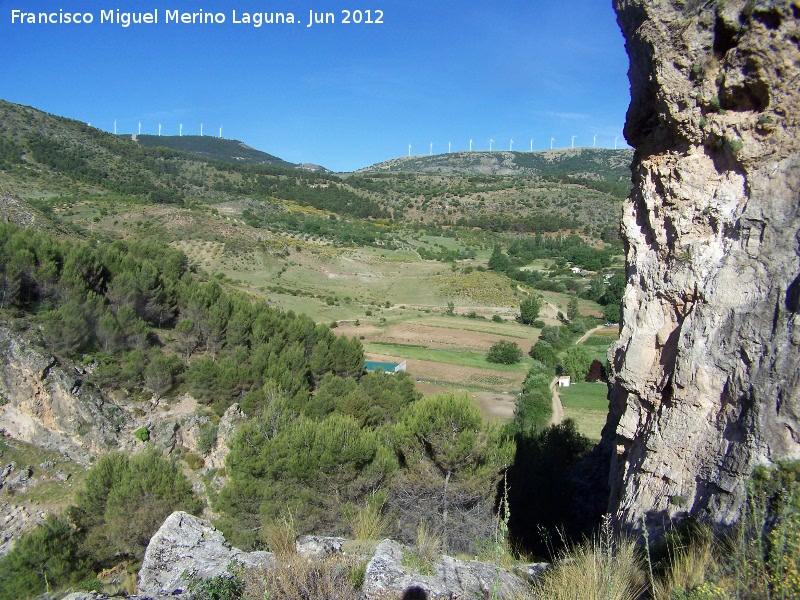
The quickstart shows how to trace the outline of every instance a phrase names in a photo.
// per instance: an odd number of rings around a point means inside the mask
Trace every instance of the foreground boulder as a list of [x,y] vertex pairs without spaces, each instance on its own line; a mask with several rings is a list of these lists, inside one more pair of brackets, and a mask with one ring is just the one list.
[[187,584],[184,574],[189,573],[203,579],[229,574],[228,567],[234,562],[249,568],[266,567],[274,562],[273,554],[266,552],[247,552],[231,547],[222,534],[208,522],[185,512],[179,511],[169,516],[151,540],[147,548],[139,575],[138,593],[139,597],[152,597],[177,595],[186,590]]
[[[430,600],[441,598],[456,598],[460,600],[481,599],[493,597],[502,598],[523,598],[528,587],[525,581],[509,572],[492,564],[475,561],[465,561],[443,555],[432,569],[432,575],[415,574],[404,563],[404,549],[399,543],[387,539],[380,543],[366,568],[363,589],[364,594],[367,599],[399,598],[405,594],[415,598],[427,596]],[[410,591],[415,589],[416,595]]]

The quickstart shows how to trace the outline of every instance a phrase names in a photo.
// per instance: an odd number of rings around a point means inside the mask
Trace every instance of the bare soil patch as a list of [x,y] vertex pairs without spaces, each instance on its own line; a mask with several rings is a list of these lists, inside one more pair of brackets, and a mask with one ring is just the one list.
[[428,390],[439,391],[459,389],[484,391],[494,393],[516,393],[521,389],[526,373],[502,372],[486,369],[428,361],[409,359],[389,355],[369,354],[367,359],[371,360],[401,363],[405,360],[407,364],[407,372],[416,380],[418,389],[423,393],[430,393]]
[[439,349],[459,351],[470,351],[484,353],[495,343],[501,340],[516,342],[526,354],[535,340],[526,340],[519,338],[490,333],[424,325],[413,323],[400,323],[386,327],[348,324],[342,325],[337,329],[337,333],[349,336],[363,336],[365,342],[378,342],[420,346],[432,349]]

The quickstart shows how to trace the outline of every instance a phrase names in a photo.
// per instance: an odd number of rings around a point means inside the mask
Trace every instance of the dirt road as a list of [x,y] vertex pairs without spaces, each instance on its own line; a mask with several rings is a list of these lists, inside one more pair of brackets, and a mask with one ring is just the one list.
[[557,391],[558,376],[555,376],[551,382],[550,387],[552,398],[552,415],[549,424],[552,425],[559,425],[564,419],[564,411],[560,396]]
[[594,332],[608,328],[604,325],[600,325],[591,329],[581,336],[575,343],[576,345],[585,342]]

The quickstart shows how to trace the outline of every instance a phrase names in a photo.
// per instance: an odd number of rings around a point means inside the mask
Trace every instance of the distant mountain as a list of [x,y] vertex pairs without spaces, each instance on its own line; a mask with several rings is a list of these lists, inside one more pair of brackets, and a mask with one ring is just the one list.
[[175,136],[137,135],[131,137],[141,145],[148,148],[163,147],[178,151],[201,155],[207,158],[235,164],[254,164],[274,166],[286,168],[294,168],[300,166],[253,148],[240,141],[209,136],[199,136],[193,135]]
[[[513,175],[538,176],[551,180],[563,180],[571,182],[607,184],[616,188],[602,190],[624,198],[630,186],[630,166],[634,152],[629,149],[618,150],[587,148],[576,148],[532,152],[488,151],[457,152],[425,156],[401,157],[382,162],[360,170],[358,174],[389,173],[435,174],[448,175]],[[590,187],[607,187],[602,184]]]
[[[252,228],[325,239],[327,243],[375,243],[375,239],[393,240],[387,220],[393,219],[392,226],[426,223],[438,227],[461,227],[515,235],[571,231],[613,243],[618,229],[620,202],[629,194],[631,150],[570,149],[541,152],[466,152],[394,159],[354,173],[334,174],[310,165],[295,165],[236,141],[204,136],[148,136],[114,135],[78,121],[55,116],[31,108],[0,101],[0,198],[22,199],[5,218],[24,223],[51,218],[57,228],[76,226],[95,232],[103,229],[111,236],[144,233],[146,205],[158,206],[151,218],[163,219],[164,239],[173,240],[169,222],[182,222],[188,215],[205,220],[214,206],[214,220],[226,237],[243,223]],[[112,218],[135,206],[140,211],[134,225],[130,218]],[[153,237],[156,222],[147,217],[147,235]],[[27,207],[39,210],[38,218]]]

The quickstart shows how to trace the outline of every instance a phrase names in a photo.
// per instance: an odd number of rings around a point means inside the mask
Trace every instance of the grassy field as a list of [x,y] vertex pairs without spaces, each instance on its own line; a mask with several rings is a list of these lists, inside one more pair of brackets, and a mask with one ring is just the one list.
[[607,361],[607,351],[610,344],[616,340],[618,336],[618,332],[616,327],[612,327],[597,331],[588,338],[583,343],[592,360],[599,360],[604,366]]
[[565,417],[574,419],[578,425],[579,431],[594,441],[599,440],[601,431],[605,423],[608,410],[608,404],[607,395],[608,389],[605,383],[574,382],[568,387],[558,389],[564,409]]
[[526,373],[529,367],[530,360],[512,365],[504,365],[488,363],[484,355],[472,352],[434,349],[420,346],[375,342],[364,344],[366,352],[371,353],[396,356],[409,359],[487,369],[500,372]]

